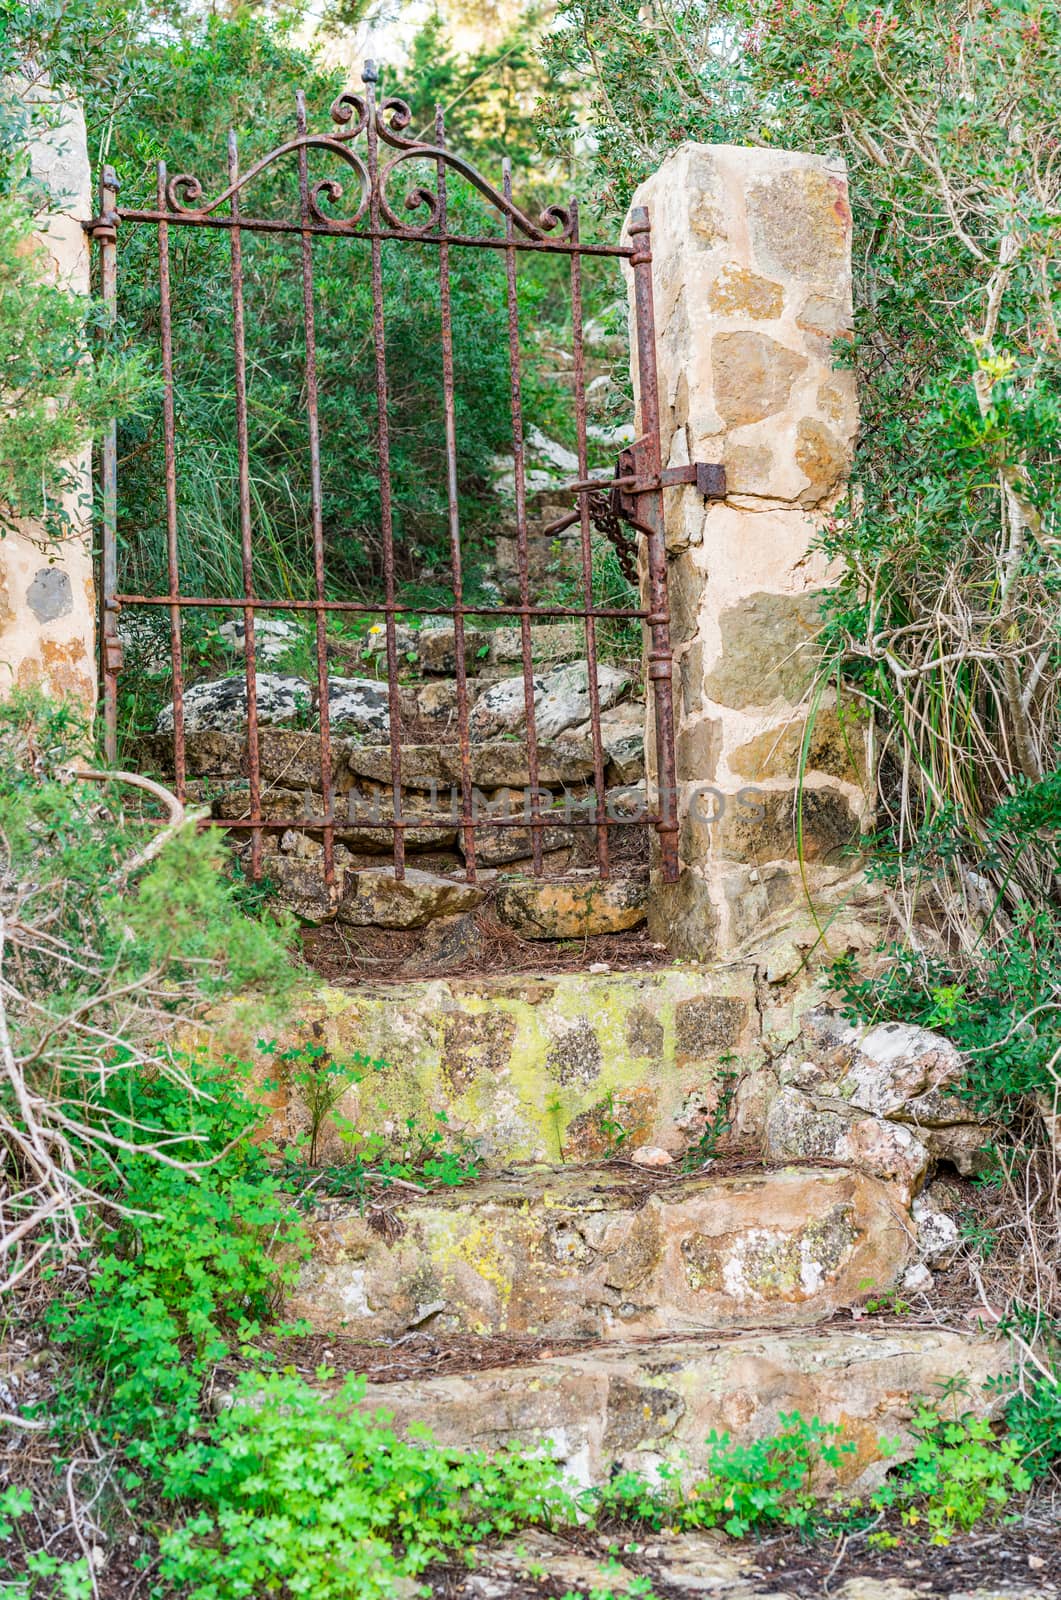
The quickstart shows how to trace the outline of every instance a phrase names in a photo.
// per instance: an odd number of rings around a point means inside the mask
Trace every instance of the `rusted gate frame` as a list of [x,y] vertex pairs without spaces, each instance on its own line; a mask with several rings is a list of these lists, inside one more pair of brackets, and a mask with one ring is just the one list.
[[[446,146],[442,114],[436,114],[433,144],[403,136],[412,114],[400,99],[376,100],[376,68],[366,63],[363,96],[344,92],[330,108],[335,131],[310,134],[302,94],[297,99],[296,136],[240,172],[236,133],[229,133],[227,188],[208,201],[193,174],[170,176],[159,162],[155,210],[118,208],[114,171],[103,169],[100,215],[84,226],[99,249],[102,297],[112,316],[117,302],[117,227],[125,223],[155,225],[158,239],[168,591],[165,595],[123,594],[117,584],[117,440],[113,425],[105,434],[102,452],[101,629],[105,743],[110,760],[116,757],[118,676],[122,666],[117,621],[123,606],[165,607],[170,614],[176,790],[186,796],[182,611],[193,607],[243,612],[250,817],[210,821],[251,833],[251,875],[261,875],[262,832],[295,828],[322,834],[326,882],[334,882],[334,842],[337,823],[332,766],[325,625],[328,613],[381,614],[385,616],[392,815],[380,823],[392,829],[395,873],[404,873],[406,829],[453,826],[454,817],[402,815],[401,711],[395,617],[445,615],[454,621],[461,784],[459,823],[468,879],[476,878],[475,835],[479,828],[530,828],[534,874],[543,871],[543,833],[556,819],[542,812],[530,628],[532,618],[580,617],[585,627],[595,800],[590,818],[564,818],[564,825],[593,827],[601,876],[609,873],[609,829],[647,822],[657,830],[663,879],[673,882],[678,870],[673,713],[662,490],[666,482],[697,482],[696,468],[661,471],[649,217],[642,207],[631,214],[629,245],[585,244],[580,240],[577,205],[549,208],[534,220],[514,204],[508,162],[500,192]],[[187,596],[180,589],[169,234],[173,226],[226,229],[230,246],[243,595]],[[254,585],[241,236],[246,232],[300,234],[315,598],[297,601],[259,597]],[[383,605],[326,599],[312,242],[317,236],[367,239],[371,258],[384,585]],[[439,249],[440,319],[449,537],[454,604],[450,607],[408,607],[396,600],[381,244],[389,239],[435,244]],[[505,257],[519,592],[519,604],[469,608],[463,601],[449,259],[453,247],[500,250]],[[582,571],[583,606],[531,605],[516,262],[525,251],[561,254],[569,257],[573,328],[573,377],[579,481],[567,488],[575,495]],[[323,816],[262,819],[255,615],[271,610],[314,612]],[[633,276],[642,434],[616,480],[589,479],[580,263],[584,256],[626,260]],[[465,618],[502,615],[520,618],[530,816],[476,818],[464,646]],[[641,619],[649,629],[648,676],[653,692],[657,777],[655,809],[635,818],[607,814],[598,684],[596,626],[598,619]],[[591,506],[602,488],[612,488],[622,515],[645,536],[648,609],[596,606],[593,599]],[[242,192],[262,171],[289,155],[297,159],[299,219],[246,217],[242,211]],[[447,231],[447,169],[457,171],[493,205],[504,220],[504,237],[458,236]],[[406,223],[391,206],[387,186],[396,169],[410,159],[435,163],[436,187],[412,186],[404,208],[426,211],[426,222]],[[351,167],[357,181],[355,214],[339,219],[321,209],[341,202],[344,189],[334,178],[309,183],[308,151],[327,151]],[[381,166],[381,144],[398,152]],[[353,146],[364,135],[364,155]]]

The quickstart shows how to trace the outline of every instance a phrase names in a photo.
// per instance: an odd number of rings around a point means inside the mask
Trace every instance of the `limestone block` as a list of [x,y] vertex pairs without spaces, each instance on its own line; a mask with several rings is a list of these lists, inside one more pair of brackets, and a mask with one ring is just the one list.
[[[529,823],[532,816],[531,798],[527,790],[503,788],[484,797],[479,791],[473,791],[473,811],[480,825],[475,836],[475,858],[478,865],[484,867],[507,865],[533,858],[533,830],[528,826],[514,826],[518,822]],[[572,849],[576,842],[576,828],[560,825],[549,825],[539,829],[543,850],[547,853]],[[548,818],[551,796],[539,795],[542,815]],[[463,854],[467,854],[464,835],[461,831],[458,843]],[[490,818],[498,819],[497,825],[490,827]]]
[[[296,644],[300,637],[299,624],[289,620],[259,614],[255,619],[254,628],[255,655],[257,661],[271,661],[282,657]],[[245,655],[246,625],[242,618],[228,620],[218,628],[218,635],[237,655]]]
[[728,752],[728,764],[734,775],[754,781],[780,777],[792,779],[798,775],[801,763],[806,775],[825,774],[862,787],[867,781],[864,725],[833,704],[816,707],[812,714],[797,714],[764,729]]
[[960,1234],[958,1225],[950,1215],[934,1208],[924,1196],[919,1196],[913,1201],[912,1213],[916,1225],[918,1252],[929,1268],[942,1268],[950,1264],[958,1249]]
[[802,884],[799,867],[781,862],[734,865],[714,876],[713,882],[726,907],[728,934],[738,944],[762,940],[765,930],[774,925],[788,925],[801,900]]
[[395,929],[420,928],[438,918],[471,911],[483,901],[483,890],[472,884],[407,867],[402,878],[397,878],[393,869],[373,868],[346,874],[344,893],[337,910],[337,921],[355,926],[372,926]]
[[921,1128],[918,1132],[935,1160],[949,1162],[961,1176],[971,1177],[977,1176],[991,1169],[993,1160],[991,1150],[992,1137],[990,1128],[976,1123],[956,1123],[945,1126]]
[[[183,698],[184,725],[189,732],[238,730],[246,726],[248,700],[245,676],[233,676],[194,684],[186,689]],[[332,677],[328,681],[329,714],[333,727],[385,734],[389,727],[388,686],[376,680]],[[317,691],[314,683],[294,675],[257,672],[256,677],[256,704],[259,723],[270,726],[281,725],[311,715]],[[174,707],[171,702],[160,711],[155,728],[160,734],[174,729]]]
[[[419,630],[416,635],[414,648],[422,670],[435,673],[454,674],[456,666],[455,628],[451,622],[445,622],[442,626]],[[489,650],[490,634],[484,630],[466,626],[464,632],[464,658],[466,668],[471,668],[476,660],[480,650]]]
[[708,303],[712,311],[725,315],[738,315],[756,320],[769,320],[781,316],[784,305],[784,289],[782,284],[759,276],[745,267],[722,267],[708,290]]
[[863,1300],[869,1283],[879,1292],[897,1283],[915,1255],[910,1220],[882,1184],[862,1175],[835,1169],[802,1168],[727,1177],[689,1176],[665,1184],[599,1169],[507,1174],[456,1192],[403,1201],[392,1215],[401,1227],[383,1237],[354,1209],[309,1224],[312,1252],[285,1310],[288,1318],[306,1317],[317,1332],[344,1332],[373,1340],[397,1337],[421,1321],[425,1304],[438,1305],[431,1327],[436,1332],[615,1339],[650,1333],[756,1325],[789,1325],[821,1319]]
[[[318,791],[323,789],[320,735],[299,730],[263,728],[259,736],[259,765],[263,779],[271,783]],[[351,779],[343,764],[341,743],[331,749],[330,773],[333,790],[341,791],[350,787]],[[201,739],[210,739],[210,734],[196,736]]]
[[[360,1053],[384,1065],[368,1073],[354,1068],[337,1110],[351,1125],[367,1133],[399,1137],[409,1115],[426,1130],[444,1110],[453,1129],[477,1141],[485,1161],[591,1159],[607,1151],[606,1117],[621,1119],[633,1145],[651,1144],[680,1153],[700,1131],[695,1118],[715,1105],[723,1072],[760,1065],[754,966],[734,966],[715,972],[667,968],[625,973],[448,978],[307,993],[274,1028],[281,1051],[317,1035],[338,1063]],[[276,1076],[275,1057],[263,1058],[256,1047],[264,1026],[255,996],[219,1005],[207,1027],[187,1040],[248,1065],[250,1087]],[[304,1087],[287,1081],[272,1106],[265,1132],[283,1146],[309,1124]],[[327,1160],[350,1160],[349,1147],[336,1138],[325,1141]]]
[[[619,777],[622,783],[631,783],[644,776],[644,741],[645,705],[637,701],[623,701],[601,711],[599,722],[602,747],[608,761],[615,767],[628,769],[629,775]],[[560,745],[573,740],[585,746],[592,746],[592,723],[586,720],[565,731],[557,740]]]
[[651,885],[648,909],[648,928],[654,939],[667,945],[672,952],[695,952],[714,949],[721,943],[718,933],[721,918],[719,902],[714,885],[705,877],[687,867],[680,874],[676,883],[666,883],[656,878]]
[[404,965],[403,974],[416,979],[427,968],[444,973],[481,965],[485,955],[485,941],[479,921],[471,911],[461,914],[442,917],[430,923],[423,929],[415,951]]
[[712,342],[712,375],[715,404],[724,425],[731,430],[773,416],[789,404],[796,381],[807,368],[807,359],[759,331],[717,333]]
[[303,922],[316,926],[331,921],[335,918],[338,901],[343,891],[344,872],[342,866],[336,866],[334,887],[326,884],[321,862],[282,854],[270,857],[268,874],[276,880],[282,899]]
[[754,258],[762,268],[801,285],[815,285],[834,290],[838,280],[847,281],[850,231],[850,214],[843,165],[812,159],[786,156],[779,162],[754,162],[757,170],[749,183],[746,212]]
[[[830,341],[849,332],[851,324],[850,220],[843,163],[796,152],[687,144],[676,150],[634,196],[633,204],[649,207],[664,420],[664,459],[674,460],[675,434],[684,433],[685,460],[702,456],[701,445],[735,430],[750,430],[740,438],[770,444],[774,460],[774,496],[797,503],[807,483],[795,489],[799,423],[806,418],[823,424],[837,441],[837,474],[825,489],[833,493],[848,465],[857,421],[847,374],[835,368]],[[769,417],[769,433],[758,426]]]
[[720,705],[736,708],[798,703],[813,680],[817,665],[813,642],[820,628],[820,597],[813,592],[790,595],[755,591],[717,614],[720,640],[716,663],[707,673],[703,687],[707,697]]
[[693,811],[687,819],[686,849],[697,850],[697,834],[701,833],[705,852],[727,859],[756,864],[782,860],[794,860],[799,854],[806,863],[835,863],[859,845],[862,821],[843,792],[825,786],[800,790],[760,790],[747,791],[704,831]]
[[877,1486],[887,1469],[887,1439],[898,1440],[899,1461],[913,1452],[912,1424],[920,1401],[960,1374],[966,1379],[959,1406],[988,1417],[1000,1411],[1002,1401],[984,1387],[1008,1369],[1012,1360],[1004,1342],[939,1329],[903,1328],[873,1333],[847,1327],[828,1331],[751,1334],[724,1340],[686,1337],[648,1345],[608,1344],[526,1365],[367,1387],[365,1410],[386,1409],[400,1430],[427,1420],[438,1443],[491,1450],[505,1445],[548,1446],[573,1482],[606,1483],[616,1466],[652,1474],[666,1461],[692,1480],[707,1468],[712,1430],[745,1444],[777,1433],[781,1414],[794,1412],[840,1424],[855,1450],[817,1480],[822,1492],[841,1486],[861,1494]]
[[[498,739],[471,746],[471,783],[484,791],[524,787],[531,782],[525,739]],[[432,786],[447,790],[461,781],[459,750],[456,745],[402,745],[402,784],[411,788],[431,790]],[[561,743],[542,742],[538,748],[538,782],[543,786],[576,784],[593,775],[592,751],[577,741]],[[346,752],[347,764],[356,775],[382,783],[390,782],[390,745],[364,745],[351,745]]]
[[555,882],[540,879],[499,886],[495,902],[497,915],[523,938],[536,939],[580,938],[623,931],[645,921],[647,893],[644,885],[626,880],[598,880]]
[[[535,724],[543,739],[549,740],[585,721],[590,714],[589,671],[587,661],[581,660],[534,677]],[[525,727],[527,711],[524,680],[521,676],[504,680],[485,692],[477,701],[469,718],[472,737],[477,740],[486,740]],[[602,662],[596,669],[597,690],[601,709],[612,707],[628,687],[631,679],[620,669]]]
[[[188,784],[188,797],[193,801],[207,801],[212,815],[220,820],[235,822],[249,819],[251,811],[250,791],[246,783],[240,780],[233,782],[193,781]],[[265,785],[259,793],[259,805],[262,821],[281,821],[319,814],[319,804],[313,796],[291,789],[279,788]]]
[[441,679],[419,685],[416,690],[416,709],[419,716],[447,722],[452,720],[456,722],[458,703],[456,682],[449,679]]
[[[536,662],[557,663],[576,660],[585,651],[585,635],[580,625],[572,621],[549,624],[535,624],[530,627],[531,659]],[[520,628],[506,627],[489,632],[490,660],[497,663],[520,663],[522,659],[522,637]]]
[[848,1164],[893,1184],[906,1199],[911,1199],[923,1183],[930,1166],[930,1152],[908,1127],[879,1118],[847,1115],[844,1111],[822,1106],[794,1088],[785,1088],[774,1098],[767,1113],[764,1143],[765,1158],[773,1161],[827,1159]]
[[970,1102],[957,1092],[965,1076],[965,1065],[959,1051],[943,1036],[911,1024],[889,1023],[869,1028],[855,1028],[829,1007],[817,1006],[804,1013],[797,1036],[776,1064],[781,1093],[773,1100],[766,1117],[765,1148],[774,1156],[833,1157],[897,1182],[906,1193],[914,1193],[934,1163],[945,1159],[965,1174],[982,1170],[991,1131],[974,1119]]
[[[350,809],[350,825],[346,822],[338,824],[335,829],[335,838],[349,850],[360,855],[368,855],[392,852],[395,831],[385,824],[373,825],[380,812],[379,802],[374,799],[368,802],[364,810],[359,813],[355,806]],[[457,842],[457,826],[414,825],[404,827],[403,833],[406,849],[411,852],[452,850]],[[355,801],[356,797],[352,792],[346,799]],[[358,815],[365,817],[365,821],[356,821]]]
[[[808,1092],[835,1094],[854,1107],[875,1114],[917,1122],[916,1108],[926,1097],[959,1086],[966,1073],[961,1053],[944,1036],[913,1024],[892,1021],[865,1030],[847,1022],[835,1011],[824,1007],[808,1012],[803,1021],[801,1047],[810,1059],[798,1077],[789,1079]],[[926,1102],[932,1108],[924,1121],[971,1121],[965,1103],[951,1096],[949,1105],[935,1098]]]

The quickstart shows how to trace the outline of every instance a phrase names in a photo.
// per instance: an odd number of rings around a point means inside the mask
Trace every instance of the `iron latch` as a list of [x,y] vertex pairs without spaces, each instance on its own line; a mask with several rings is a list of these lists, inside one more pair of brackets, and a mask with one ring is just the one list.
[[[556,494],[587,497],[589,518],[594,528],[614,545],[625,577],[633,584],[637,583],[636,545],[628,530],[648,534],[649,530],[640,519],[638,501],[642,495],[673,486],[694,485],[706,504],[726,498],[726,474],[723,464],[698,462],[664,469],[654,476],[643,476],[639,470],[643,441],[639,440],[620,453],[614,478],[580,480],[557,489]],[[542,531],[542,537],[556,537],[580,520],[582,511],[578,508],[546,526]]]

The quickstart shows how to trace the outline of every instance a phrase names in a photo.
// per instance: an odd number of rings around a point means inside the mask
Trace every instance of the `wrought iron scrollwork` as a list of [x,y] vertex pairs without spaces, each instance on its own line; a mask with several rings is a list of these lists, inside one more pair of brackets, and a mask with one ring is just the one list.
[[[210,201],[202,202],[203,188],[199,179],[191,174],[179,174],[169,178],[166,187],[166,202],[173,214],[199,219],[212,215],[238,195],[264,171],[285,157],[296,154],[301,148],[325,150],[336,156],[354,170],[359,182],[359,199],[354,215],[342,220],[342,225],[352,229],[368,212],[371,186],[368,167],[360,154],[350,148],[340,137],[307,134],[286,142],[257,161]],[[337,204],[346,192],[337,179],[328,178],[317,182],[311,191],[310,210],[316,221],[335,226],[338,220],[320,210],[320,198],[326,197],[330,204]]]
[[[206,198],[203,184],[195,174],[181,173],[167,178],[164,193],[170,216],[202,220],[229,208],[260,175],[280,161],[312,149],[334,156],[353,172],[356,200],[345,217],[335,214],[345,195],[344,185],[336,177],[321,178],[310,187],[308,198],[309,222],[328,228],[354,232],[366,221],[409,240],[439,237],[445,211],[445,174],[450,170],[470,184],[517,234],[530,241],[568,242],[576,239],[575,207],[550,205],[535,218],[515,204],[509,193],[494,186],[466,160],[441,143],[406,135],[414,120],[408,103],[396,97],[375,100],[376,68],[368,61],[363,74],[365,93],[342,92],[329,108],[333,129],[325,133],[308,132],[300,104],[298,133],[252,163],[211,198]],[[389,187],[398,170],[411,161],[431,163],[435,170],[434,187],[413,181],[400,203],[391,199]],[[381,163],[381,146],[396,153]],[[352,148],[361,139],[364,149]]]

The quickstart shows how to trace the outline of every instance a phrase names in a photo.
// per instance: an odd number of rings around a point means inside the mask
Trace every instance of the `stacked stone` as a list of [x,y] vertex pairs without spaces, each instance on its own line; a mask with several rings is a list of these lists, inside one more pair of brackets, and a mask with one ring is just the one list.
[[[453,904],[452,877],[465,877],[465,834],[460,824],[462,777],[457,725],[454,628],[400,629],[399,650],[412,680],[402,685],[401,807],[405,817],[426,819],[404,829],[412,891],[398,895],[388,871],[392,858],[390,721],[386,683],[380,679],[330,676],[329,689],[337,877],[349,881],[346,892],[334,893],[324,881],[320,820],[323,810],[320,738],[316,732],[288,724],[312,718],[313,685],[295,676],[265,670],[257,675],[262,819],[296,825],[264,830],[262,843],[285,897],[308,921],[331,919],[393,927],[417,926],[471,907]],[[524,731],[526,718],[519,629],[468,630],[465,649],[470,715],[470,770],[478,873],[483,882],[529,870],[532,864],[531,773]],[[579,629],[561,623],[531,628],[538,744],[537,789],[546,877],[594,878],[596,831],[582,824],[594,806],[594,759],[589,723],[588,665],[578,658]],[[242,676],[197,683],[184,695],[189,800],[208,806],[238,842],[251,809],[246,772],[246,684]],[[643,705],[635,699],[638,666],[601,663],[597,672],[609,816],[644,817]],[[644,918],[643,871],[634,886],[584,884],[573,905],[550,890],[543,908],[512,887],[498,897],[498,909],[526,937],[563,937],[627,927]],[[173,760],[173,706],[165,707],[155,734],[140,741],[139,765],[169,776]],[[364,669],[363,641],[355,658],[335,660],[337,670]],[[368,639],[368,653],[382,648],[382,633]],[[494,816],[522,825],[488,826]]]
[[769,921],[796,908],[805,891],[836,895],[857,868],[857,844],[866,820],[866,728],[818,680],[822,597],[836,577],[817,542],[844,493],[857,426],[854,374],[837,363],[836,344],[851,336],[850,216],[843,163],[785,151],[687,144],[674,153],[633,198],[651,214],[663,463],[722,462],[727,472],[727,499],[706,509],[693,488],[667,492],[667,530],[677,733],[681,874],[676,886],[659,885],[653,897],[654,924],[674,952],[706,958],[739,946]]

